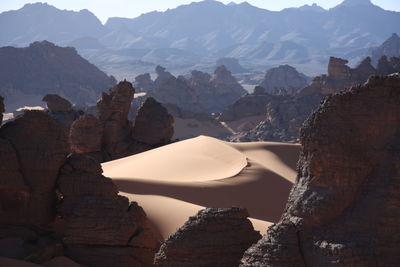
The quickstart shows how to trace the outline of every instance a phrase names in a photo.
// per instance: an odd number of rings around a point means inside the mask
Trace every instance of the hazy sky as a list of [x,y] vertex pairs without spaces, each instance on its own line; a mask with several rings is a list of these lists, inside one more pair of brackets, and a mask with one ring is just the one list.
[[[108,17],[114,17],[114,16],[131,18],[139,16],[141,14],[156,10],[163,11],[169,8],[174,8],[179,5],[186,4],[193,2],[197,2],[200,0],[46,0],[48,1],[40,0],[35,1],[29,0],[0,0],[0,12],[21,8],[25,3],[46,2],[60,9],[77,10],[88,9],[94,13],[98,18],[104,22],[106,21]],[[315,3],[327,9],[335,6],[344,0],[246,0],[251,4],[269,10],[280,10],[289,7],[297,7],[302,5]],[[385,9],[400,11],[400,0],[372,0],[373,3],[380,6]],[[219,2],[227,3],[232,2],[232,0],[223,0]],[[233,0],[237,3],[243,2],[243,0]]]

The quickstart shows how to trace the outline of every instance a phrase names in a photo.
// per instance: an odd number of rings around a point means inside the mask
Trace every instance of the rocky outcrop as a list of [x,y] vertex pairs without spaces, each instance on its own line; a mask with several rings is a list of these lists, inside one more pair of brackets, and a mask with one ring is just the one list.
[[259,232],[254,231],[251,222],[247,219],[248,215],[246,209],[236,208],[210,208],[199,211],[197,215],[190,218],[176,233],[171,236],[162,245],[155,258],[155,263],[159,266],[188,266],[198,267],[203,266],[224,266],[229,267],[238,265],[244,251],[261,237]]
[[211,81],[216,91],[216,95],[222,99],[220,100],[224,100],[226,104],[222,108],[232,103],[238,99],[247,92],[244,89],[236,80],[232,75],[232,73],[223,65],[216,68],[212,77]]
[[153,82],[149,73],[145,73],[137,76],[135,78],[134,86],[137,92],[145,92],[149,91],[154,90],[154,82]]
[[96,159],[86,155],[74,153],[68,156],[70,149],[61,127],[48,113],[41,111],[26,111],[25,113],[0,128],[0,256],[20,259],[37,263],[42,263],[58,256],[66,255],[80,263],[90,266],[153,266],[154,255],[159,246],[155,233],[150,227],[143,209],[136,203],[129,203],[128,199],[118,195],[118,189],[109,178],[102,176],[101,166]]
[[[249,131],[239,132],[228,139],[234,141],[273,141],[298,142],[299,134],[299,130],[305,120],[318,106],[323,97],[327,95],[337,93],[346,88],[365,82],[370,76],[378,73],[386,75],[400,70],[393,66],[400,66],[396,57],[389,61],[384,57],[380,60],[381,64],[375,69],[371,64],[371,58],[367,57],[354,69],[347,66],[347,61],[342,59],[331,57],[328,68],[328,75],[317,76],[310,85],[303,88],[294,95],[284,97],[270,101],[263,106],[265,102],[264,97],[260,98],[260,111],[266,110],[265,116],[265,120],[261,122],[254,128]],[[239,106],[237,103],[245,102],[243,97],[227,110],[223,112],[221,118],[232,113],[232,107]],[[239,119],[244,117],[246,112],[240,112],[244,115],[236,115],[235,119]],[[254,103],[251,108],[255,107]]]
[[384,56],[391,58],[392,57],[400,57],[400,38],[397,33],[393,33],[384,43],[372,51],[372,58],[375,65],[383,55]]
[[71,147],[71,151],[75,153],[88,154],[95,158],[100,162],[104,161],[103,160],[102,146],[103,140],[103,134],[104,130],[103,125],[98,118],[93,115],[86,114],[81,116],[76,120],[72,124],[69,136],[69,142]]
[[134,97],[134,88],[130,82],[124,81],[110,89],[109,93],[103,93],[101,98],[98,102],[97,107],[98,112],[97,116],[88,114],[80,117],[72,124],[69,136],[69,141],[71,145],[71,152],[90,155],[101,162],[112,160],[142,152],[170,142],[173,135],[173,118],[163,106],[152,98],[147,98],[138,112],[134,127],[128,118],[132,101]]
[[[157,66],[156,71],[158,78],[153,82],[154,88],[148,90],[146,95],[153,97],[158,101],[165,105],[173,105],[182,110],[194,113],[209,113],[222,111],[224,108],[238,99],[246,92],[227,69],[223,66],[218,67],[213,75],[199,71],[192,71],[190,77],[186,78],[182,76],[178,76],[177,78],[160,66]],[[148,83],[149,76],[144,75],[140,77]]]
[[310,82],[310,78],[309,78],[303,74],[299,73],[295,68],[288,65],[281,65],[281,66],[274,68],[269,69],[265,74],[264,79],[260,85],[261,87],[265,88],[265,92],[270,94],[277,95],[295,94],[299,90],[306,86]]
[[39,111],[26,111],[23,116],[19,117],[12,121],[5,124],[0,130],[0,138],[3,144],[4,154],[2,153],[4,160],[2,164],[11,164],[9,166],[5,165],[1,168],[5,173],[0,176],[5,181],[11,181],[15,179],[14,190],[8,191],[7,186],[1,191],[2,199],[2,204],[0,205],[3,209],[0,218],[1,223],[13,225],[30,225],[46,228],[51,221],[54,215],[53,205],[55,200],[55,185],[59,170],[69,152],[69,147],[61,129],[58,125],[50,116],[43,112]]
[[159,245],[154,232],[150,227],[143,209],[136,203],[129,203],[128,199],[118,195],[118,189],[112,182],[112,180],[101,175],[102,171],[100,164],[92,158],[81,154],[71,154],[67,160],[61,172],[58,182],[59,193],[63,199],[58,208],[58,215],[55,225],[58,235],[66,246],[66,255],[78,262],[92,266],[152,266],[154,255]]
[[42,100],[41,96],[48,94],[58,94],[68,99],[76,104],[95,103],[104,88],[109,88],[115,85],[116,81],[113,77],[109,77],[95,66],[90,63],[81,57],[73,47],[60,47],[46,41],[42,42],[36,42],[24,48],[4,47],[0,48],[0,60],[2,64],[0,67],[0,94],[5,98],[7,109],[10,112],[24,106],[38,106],[42,104]]
[[157,79],[154,81],[155,89],[148,91],[147,95],[154,98],[158,101],[164,104],[173,104],[185,110],[193,111],[197,112],[201,110],[201,108],[199,105],[196,93],[191,87],[189,87],[184,77],[179,77],[177,78],[160,66],[156,66]]
[[43,97],[42,101],[46,102],[49,115],[55,119],[60,125],[66,137],[68,137],[72,123],[80,116],[80,112],[74,110],[72,105],[67,99],[63,98],[58,95],[54,94],[48,94]]
[[110,89],[109,93],[102,93],[101,99],[97,102],[98,114],[99,118],[104,127],[103,138],[103,148],[106,160],[116,159],[129,155],[130,135],[132,128],[131,124],[128,120],[128,116],[130,108],[134,95],[134,89],[131,83],[124,80],[114,87]]
[[174,130],[173,126],[174,120],[172,116],[168,113],[167,109],[154,99],[150,97],[145,100],[145,101],[139,109],[132,132],[132,138],[140,142],[153,146],[169,143],[172,138],[174,134]]
[[246,252],[242,260],[242,266],[397,266],[400,261],[398,244],[400,240],[400,199],[397,185],[400,178],[398,163],[400,108],[400,74],[385,77],[373,76],[365,85],[353,87],[339,94],[327,97],[320,106],[306,121],[301,131],[302,150],[298,165],[298,177],[291,191],[285,212],[279,222],[268,229],[268,234]]

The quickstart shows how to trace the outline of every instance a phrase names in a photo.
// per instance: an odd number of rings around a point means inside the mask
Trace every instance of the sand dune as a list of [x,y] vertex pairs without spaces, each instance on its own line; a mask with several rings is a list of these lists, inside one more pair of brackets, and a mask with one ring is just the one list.
[[188,218],[204,207],[226,207],[235,206],[246,207],[251,215],[254,227],[263,233],[270,224],[278,220],[285,206],[289,192],[296,175],[295,168],[299,151],[299,145],[289,144],[259,142],[255,143],[240,143],[236,144],[224,142],[210,137],[201,136],[195,138],[179,142],[150,151],[122,159],[103,164],[104,175],[112,178],[119,187],[122,194],[137,202],[143,207],[156,228],[164,238],[175,232]]

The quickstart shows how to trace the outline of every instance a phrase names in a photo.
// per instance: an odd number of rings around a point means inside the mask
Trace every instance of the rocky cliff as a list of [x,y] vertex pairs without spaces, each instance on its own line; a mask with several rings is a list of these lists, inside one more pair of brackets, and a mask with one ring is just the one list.
[[6,47],[0,48],[0,60],[2,63],[0,67],[0,93],[5,99],[5,103],[8,111],[12,111],[22,106],[36,106],[41,105],[41,96],[48,94],[57,94],[68,99],[74,103],[84,104],[85,102],[90,103],[95,103],[103,89],[112,87],[116,82],[114,78],[108,76],[86,60],[81,57],[74,48],[68,47],[60,47],[46,41],[32,43],[29,47],[22,48]]
[[155,258],[155,262],[158,266],[171,267],[179,266],[194,267],[218,266],[225,267],[237,266],[244,251],[261,237],[259,233],[254,230],[251,222],[247,219],[248,215],[247,210],[239,208],[209,208],[204,210],[199,211],[197,215],[192,217],[174,234],[167,239],[162,245]]
[[400,74],[385,77],[373,76],[363,85],[353,87],[335,95],[326,97],[319,107],[305,122],[300,135],[302,149],[298,165],[298,177],[291,191],[285,212],[280,221],[269,229],[267,235],[245,253],[240,266],[397,266],[400,261],[399,244],[400,200],[397,184],[400,178],[398,163],[400,146],[398,126],[400,122]]

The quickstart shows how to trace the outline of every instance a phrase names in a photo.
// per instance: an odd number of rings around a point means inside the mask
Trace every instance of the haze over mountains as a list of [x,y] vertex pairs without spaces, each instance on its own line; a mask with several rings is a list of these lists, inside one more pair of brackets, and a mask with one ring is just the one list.
[[61,10],[46,4],[28,4],[19,10],[0,13],[0,46],[25,46],[34,41],[48,40],[59,45],[75,46],[81,55],[107,72],[120,78],[153,70],[156,65],[160,64],[174,72],[183,73],[191,69],[208,70],[214,67],[217,59],[223,57],[234,57],[239,59],[246,69],[264,71],[266,67],[289,63],[308,75],[321,74],[330,55],[348,58],[354,65],[374,47],[379,45],[393,33],[398,33],[398,26],[400,22],[400,13],[383,9],[373,4],[368,0],[347,0],[332,9],[326,10],[316,5],[285,9],[278,12],[258,8],[246,3],[225,5],[217,1],[205,0],[162,12],[150,12],[133,19],[123,18],[110,18],[104,25],[89,10],[82,10],[78,12]]

